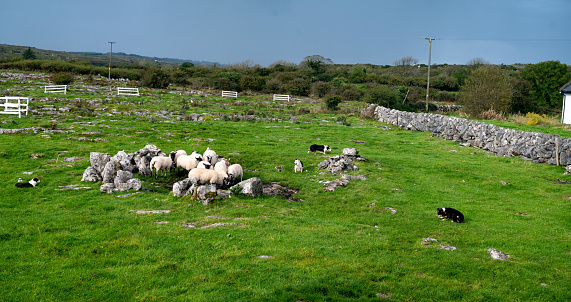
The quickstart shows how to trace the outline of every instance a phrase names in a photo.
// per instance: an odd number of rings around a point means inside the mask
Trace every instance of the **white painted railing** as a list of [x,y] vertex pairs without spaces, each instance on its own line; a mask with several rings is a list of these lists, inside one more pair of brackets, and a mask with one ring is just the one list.
[[273,100],[275,101],[277,100],[282,101],[286,100],[284,101],[290,101],[291,99],[290,95],[286,95],[274,94],[273,96]]
[[137,88],[133,88],[117,87],[117,94],[119,95],[123,95],[138,96],[140,95],[139,93],[139,89]]
[[29,98],[27,97],[0,97],[0,109],[3,109],[3,111],[0,111],[0,114],[18,114],[20,119],[23,112],[27,115],[28,114]]
[[46,85],[44,89],[44,93],[62,93],[66,94],[67,92],[67,85]]
[[236,98],[238,97],[238,93],[234,91],[222,91],[222,97],[232,97]]

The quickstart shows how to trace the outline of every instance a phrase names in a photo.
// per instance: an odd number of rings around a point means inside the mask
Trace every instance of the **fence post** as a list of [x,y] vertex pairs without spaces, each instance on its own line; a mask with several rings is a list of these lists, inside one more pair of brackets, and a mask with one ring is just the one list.
[[556,153],[556,165],[558,166],[560,165],[559,152],[559,136],[555,136]]

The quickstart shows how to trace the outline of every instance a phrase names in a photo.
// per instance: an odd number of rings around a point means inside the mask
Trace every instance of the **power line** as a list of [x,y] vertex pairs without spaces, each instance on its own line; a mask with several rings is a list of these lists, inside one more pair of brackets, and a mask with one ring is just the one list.
[[548,38],[442,38],[439,40],[448,40],[471,41],[499,41],[520,42],[566,42],[571,41],[571,39]]

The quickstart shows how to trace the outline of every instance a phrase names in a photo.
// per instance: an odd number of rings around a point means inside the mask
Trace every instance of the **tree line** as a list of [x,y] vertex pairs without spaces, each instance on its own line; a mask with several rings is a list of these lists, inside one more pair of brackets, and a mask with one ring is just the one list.
[[[354,64],[334,64],[330,59],[317,55],[305,57],[299,64],[279,60],[266,68],[248,61],[222,66],[206,66],[184,63],[176,67],[137,66],[111,66],[111,77],[138,81],[139,85],[152,88],[166,88],[170,85],[190,87],[194,89],[213,89],[243,92],[288,94],[296,96],[312,96],[326,99],[331,97],[343,101],[363,101],[401,110],[414,111],[424,111],[428,68],[413,57],[404,57],[390,65]],[[466,113],[475,117],[486,111],[491,110],[501,113],[523,113],[532,112],[544,114],[561,111],[562,99],[558,90],[571,79],[571,67],[557,61],[548,61],[535,64],[491,65],[479,57],[463,65],[440,64],[431,66],[429,102],[445,102],[462,104]],[[0,60],[0,68],[78,75],[108,75],[108,67],[95,66],[86,62],[55,60],[36,60],[31,52],[27,50],[21,58]]]

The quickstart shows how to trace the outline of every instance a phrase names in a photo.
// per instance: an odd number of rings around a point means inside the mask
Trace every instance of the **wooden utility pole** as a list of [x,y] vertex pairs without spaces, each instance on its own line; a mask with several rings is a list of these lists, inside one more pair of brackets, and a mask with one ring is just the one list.
[[438,40],[438,39],[431,37],[425,37],[420,39],[425,39],[429,41],[429,49],[428,68],[427,85],[426,98],[426,102],[425,100],[426,108],[426,112],[428,112],[428,106],[429,92],[430,78],[431,58],[431,45],[433,40]]
[[110,48],[111,46],[110,53],[109,68],[109,73],[108,78],[110,81],[111,65],[112,49],[112,45],[117,42],[107,42],[110,43]]

